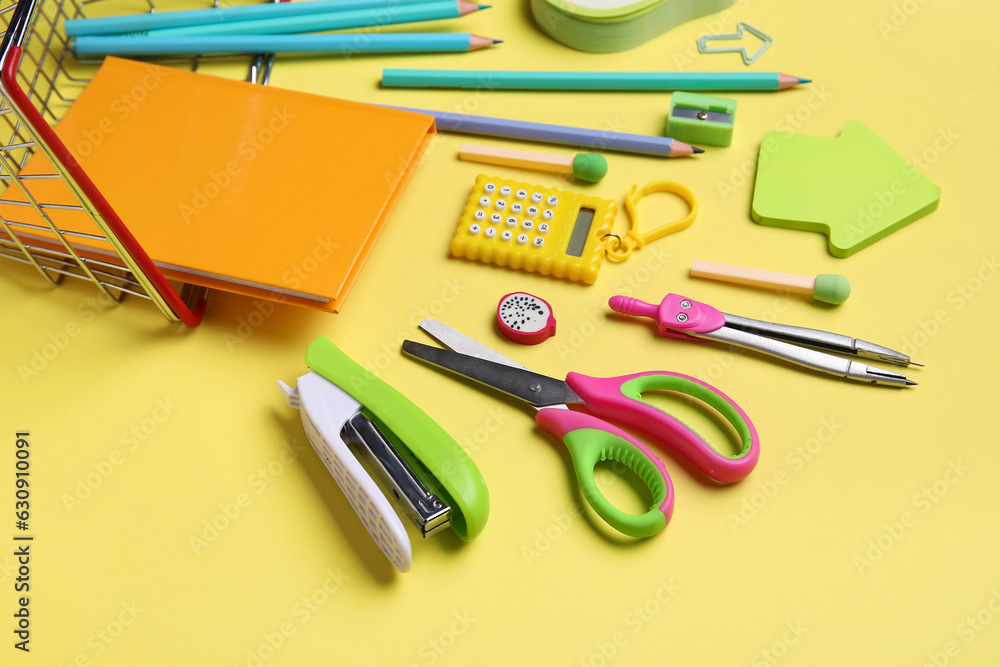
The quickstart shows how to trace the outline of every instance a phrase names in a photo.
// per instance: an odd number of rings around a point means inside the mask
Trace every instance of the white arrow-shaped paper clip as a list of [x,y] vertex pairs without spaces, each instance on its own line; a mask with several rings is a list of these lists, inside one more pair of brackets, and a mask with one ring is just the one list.
[[[699,53],[720,53],[737,52],[741,54],[745,65],[749,66],[759,58],[763,53],[769,49],[774,40],[765,33],[745,22],[740,22],[737,27],[737,32],[732,34],[704,35],[697,40]],[[751,57],[745,47],[726,47],[708,48],[708,40],[738,40],[743,38],[745,31],[761,39],[763,43]]]

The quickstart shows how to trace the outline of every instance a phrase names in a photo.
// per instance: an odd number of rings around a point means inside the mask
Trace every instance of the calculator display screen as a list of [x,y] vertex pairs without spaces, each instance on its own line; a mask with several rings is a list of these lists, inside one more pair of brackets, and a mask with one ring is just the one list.
[[567,255],[578,257],[582,255],[595,215],[595,209],[581,207],[577,216],[566,250]]

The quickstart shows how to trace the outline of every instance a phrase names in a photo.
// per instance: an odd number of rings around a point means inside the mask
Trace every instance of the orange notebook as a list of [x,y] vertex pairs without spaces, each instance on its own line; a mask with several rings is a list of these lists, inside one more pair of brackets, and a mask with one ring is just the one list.
[[[54,129],[136,238],[169,279],[260,297],[272,298],[337,312],[435,130],[433,117],[247,83],[109,57]],[[29,189],[37,200],[48,203],[73,203],[66,185],[56,180],[32,180]],[[52,220],[61,230],[94,234],[94,224],[81,212],[49,209]],[[70,239],[83,255],[109,260],[110,246],[105,240],[75,235]],[[44,225],[32,208],[0,203],[0,214],[7,220]],[[38,152],[26,164],[21,174],[53,173],[45,156]],[[18,228],[18,235],[51,242],[53,234]],[[2,200],[26,201],[22,193],[13,185],[3,194]]]

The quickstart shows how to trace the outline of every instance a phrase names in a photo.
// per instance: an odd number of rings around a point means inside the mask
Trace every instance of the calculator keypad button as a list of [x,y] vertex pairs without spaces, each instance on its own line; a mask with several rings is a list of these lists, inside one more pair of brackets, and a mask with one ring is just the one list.
[[479,206],[483,208],[487,208],[491,205],[492,201],[489,196],[482,196],[479,200]]
[[492,194],[496,191],[496,185],[493,183],[486,183],[484,187],[484,191],[487,193]]
[[470,225],[469,230],[470,234],[477,235],[481,230],[481,226],[478,224],[474,223]]
[[492,239],[497,236],[497,231],[495,227],[487,227],[484,233],[484,237]]
[[548,232],[549,230],[549,225],[543,222],[538,224],[537,229],[538,233],[544,234]]
[[522,201],[526,199],[528,195],[527,191],[523,189],[518,189],[515,194],[515,198],[520,201]]
[[494,212],[490,217],[490,224],[496,224],[500,223],[503,219],[502,213]]
[[486,218],[486,212],[480,209],[476,210],[474,214],[474,218],[479,221],[484,221]]
[[506,209],[507,205],[507,204],[506,200],[500,199],[498,199],[494,204],[496,209],[501,211]]
[[539,210],[536,206],[529,206],[526,210],[526,214],[530,217],[534,217],[538,214]]
[[532,241],[533,246],[537,248],[539,248],[543,247],[545,243],[545,239],[541,237],[535,237]]
[[559,198],[555,195],[551,195],[547,198],[546,203],[552,207],[557,206],[559,202]]
[[511,204],[510,209],[512,213],[517,214],[521,213],[523,208],[523,204],[516,202]]
[[508,216],[505,222],[507,226],[510,227],[516,227],[518,222],[517,218],[513,216]]
[[502,196],[506,197],[510,195],[512,191],[511,187],[504,185],[506,186],[501,186],[500,191],[501,196]]
[[552,220],[554,217],[554,211],[550,209],[547,209],[542,212],[542,218],[545,220]]
[[509,230],[505,230],[501,232],[500,237],[502,241],[510,241],[513,237],[513,233]]
[[534,226],[532,221],[530,220],[524,220],[521,225],[523,230],[527,231],[531,231],[533,227]]
[[521,245],[525,245],[529,242],[529,237],[526,233],[522,233],[517,236],[517,243]]
[[543,197],[542,193],[537,192],[533,192],[531,196],[531,201],[535,203],[540,203],[543,201]]

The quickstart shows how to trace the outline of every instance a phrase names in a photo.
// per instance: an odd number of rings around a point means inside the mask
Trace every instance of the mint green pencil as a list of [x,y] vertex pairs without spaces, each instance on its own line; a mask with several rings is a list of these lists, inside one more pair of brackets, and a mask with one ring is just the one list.
[[773,72],[561,72],[393,69],[383,69],[382,87],[487,89],[506,90],[565,90],[598,91],[774,91],[792,87],[810,80]]
[[227,22],[219,24],[197,25],[150,30],[143,34],[150,36],[172,36],[270,35],[320,32],[457,18],[490,7],[463,1],[443,0],[409,5],[396,4],[377,9],[366,9],[342,12],[328,12],[298,16]]
[[501,41],[466,33],[403,33],[349,34],[185,36],[170,37],[150,36],[135,37],[123,36],[85,36],[73,38],[70,43],[76,57],[150,55],[188,55],[273,53],[288,54],[333,54],[459,52],[478,50],[496,44]]
[[394,5],[409,4],[424,4],[433,0],[306,0],[293,2],[279,2],[188,10],[170,11],[93,18],[67,19],[64,24],[66,37],[122,35],[126,33],[139,33],[145,31],[197,25],[219,25],[227,22],[267,19],[366,9],[388,9]]

